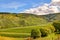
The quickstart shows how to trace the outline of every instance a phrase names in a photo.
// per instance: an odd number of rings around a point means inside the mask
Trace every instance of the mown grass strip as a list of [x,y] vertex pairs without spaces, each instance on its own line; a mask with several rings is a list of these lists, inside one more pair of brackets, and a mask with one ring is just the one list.
[[0,36],[10,37],[19,38],[23,38],[30,37],[30,34],[26,33],[25,34],[23,33],[0,33]]

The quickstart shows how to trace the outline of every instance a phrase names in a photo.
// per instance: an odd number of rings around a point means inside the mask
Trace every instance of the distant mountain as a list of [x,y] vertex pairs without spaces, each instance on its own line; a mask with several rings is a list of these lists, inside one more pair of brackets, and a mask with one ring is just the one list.
[[52,22],[52,21],[56,20],[60,20],[60,13],[52,13],[54,14],[42,15],[42,17],[48,21]]
[[0,27],[1,29],[4,28],[16,27],[20,27],[31,26],[39,25],[43,25],[49,22],[53,22],[55,20],[60,20],[60,13],[51,14],[45,15],[36,15],[28,13],[17,13],[19,14],[15,13],[9,13],[1,12],[0,15]]

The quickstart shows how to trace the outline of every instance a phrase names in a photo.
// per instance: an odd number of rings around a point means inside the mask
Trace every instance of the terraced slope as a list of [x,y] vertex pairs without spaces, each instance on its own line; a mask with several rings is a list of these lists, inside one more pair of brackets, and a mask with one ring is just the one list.
[[34,29],[39,29],[43,28],[51,31],[55,29],[53,29],[54,27],[53,26],[49,24],[50,25],[46,24],[48,25],[40,26],[31,26],[23,27],[13,28],[1,29],[0,30],[0,34],[1,36],[14,37],[21,38],[30,37],[31,33],[31,30]]

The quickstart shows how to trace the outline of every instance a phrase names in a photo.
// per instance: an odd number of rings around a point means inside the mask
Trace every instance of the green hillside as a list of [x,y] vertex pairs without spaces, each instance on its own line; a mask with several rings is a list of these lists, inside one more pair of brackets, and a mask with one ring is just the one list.
[[19,14],[11,13],[13,14],[9,13],[0,13],[0,27],[1,29],[4,28],[17,27],[18,27],[31,26],[39,25],[44,24],[47,22],[47,21],[42,18],[37,16],[38,15],[29,14],[25,14],[21,13]]
[[60,20],[60,15],[59,17],[60,13],[53,14],[43,15],[36,15],[25,13],[17,13],[19,14],[15,13],[10,13],[4,12],[0,12],[0,29],[6,28],[17,27],[21,27],[30,26],[41,25],[45,24],[49,22],[51,22],[55,20]]
[[[0,36],[2,36],[2,37],[11,37],[11,38],[17,38],[17,40],[21,40],[22,39],[23,40],[23,39],[26,40],[26,38],[31,37],[31,30],[33,30],[33,29],[39,29],[42,35],[43,34],[44,35],[46,31],[47,36],[43,37],[40,34],[41,38],[37,38],[36,40],[39,40],[42,39],[42,40],[48,39],[48,40],[50,39],[50,40],[54,40],[57,39],[58,37],[57,37],[58,35],[57,35],[58,32],[60,32],[60,31],[57,31],[57,29],[60,30],[60,27],[59,26],[60,26],[60,23],[58,24],[57,23],[60,22],[60,21],[57,20],[60,20],[60,13],[55,13],[55,14],[48,14],[48,15],[34,15],[34,14],[29,14],[29,13],[7,13],[7,12],[0,12]],[[56,24],[55,22],[57,22]],[[54,22],[54,25],[53,22]],[[42,29],[42,31],[41,30]],[[45,30],[43,31],[43,30]],[[56,32],[55,31],[56,30]],[[42,33],[42,32],[44,32]],[[57,25],[57,26],[56,26]],[[1,38],[0,38],[1,39]]]

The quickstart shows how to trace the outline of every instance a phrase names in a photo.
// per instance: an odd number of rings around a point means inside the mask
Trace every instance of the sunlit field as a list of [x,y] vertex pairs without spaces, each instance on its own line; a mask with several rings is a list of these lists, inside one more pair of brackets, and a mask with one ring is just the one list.
[[[23,14],[21,13],[21,14],[0,14],[0,40],[60,40],[60,21],[59,21],[60,16],[59,16],[60,14],[59,13],[58,14],[53,14],[53,15],[51,14],[51,15],[42,15],[43,16],[33,15],[33,14]],[[57,17],[54,17],[54,15]],[[51,15],[52,15],[52,16]],[[53,16],[53,17],[52,17]],[[57,20],[58,19],[58,20]]]

